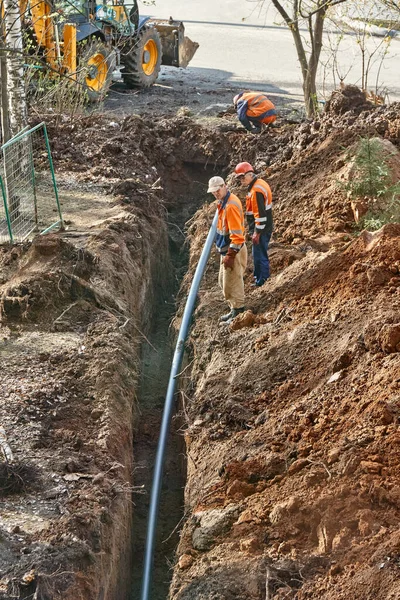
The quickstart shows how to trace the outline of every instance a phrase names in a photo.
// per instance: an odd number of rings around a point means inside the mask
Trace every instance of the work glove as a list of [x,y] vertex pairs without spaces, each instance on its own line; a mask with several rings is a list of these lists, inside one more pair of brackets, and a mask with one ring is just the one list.
[[254,232],[252,236],[252,243],[255,245],[259,245],[260,239],[260,233],[258,233]]
[[234,261],[237,253],[237,251],[232,248],[229,248],[227,253],[223,258],[223,264],[225,269],[229,269],[227,268],[233,269],[234,265]]

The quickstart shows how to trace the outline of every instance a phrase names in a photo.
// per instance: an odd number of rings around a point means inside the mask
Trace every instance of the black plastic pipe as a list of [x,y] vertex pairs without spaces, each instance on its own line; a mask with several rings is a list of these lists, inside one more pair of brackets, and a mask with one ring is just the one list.
[[165,452],[174,403],[175,390],[184,352],[184,346],[189,330],[199,288],[215,238],[218,214],[217,210],[208,234],[195,272],[186,303],[183,315],[172,363],[164,407],[155,463],[149,513],[145,554],[143,579],[142,583],[141,600],[149,600],[154,556],[154,547],[159,503],[161,491]]

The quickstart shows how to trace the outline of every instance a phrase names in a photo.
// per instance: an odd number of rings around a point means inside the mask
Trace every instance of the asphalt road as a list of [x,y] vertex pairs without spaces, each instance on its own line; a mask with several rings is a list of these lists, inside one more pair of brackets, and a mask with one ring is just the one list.
[[[187,35],[195,41],[199,42],[200,46],[190,65],[187,75],[195,86],[197,81],[209,84],[261,89],[272,94],[283,94],[295,98],[302,98],[302,81],[293,39],[286,27],[279,24],[279,20],[268,0],[263,3],[256,0],[158,0],[151,6],[140,4],[141,13],[161,18],[171,17],[184,21]],[[323,101],[338,84],[341,76],[345,83],[361,85],[361,57],[360,48],[355,35],[346,35],[336,51],[338,37],[331,26],[332,32],[325,35],[325,50],[321,57],[321,65],[318,78],[319,99]],[[373,36],[366,42],[367,54],[375,53],[371,62],[367,89],[386,93],[391,101],[400,100],[400,37],[392,39],[389,48],[380,38]],[[380,59],[384,48],[388,50],[383,65]],[[336,59],[336,67],[332,66],[333,54]]]

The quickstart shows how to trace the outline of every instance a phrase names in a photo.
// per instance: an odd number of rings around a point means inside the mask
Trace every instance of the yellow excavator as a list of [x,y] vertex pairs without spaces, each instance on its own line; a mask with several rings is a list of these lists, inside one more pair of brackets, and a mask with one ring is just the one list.
[[184,35],[184,24],[171,18],[165,20],[139,16],[137,0],[128,5],[121,0],[112,0],[112,4],[100,3],[101,0],[19,0],[24,34],[30,54],[37,56],[41,63],[47,65],[53,73],[65,75],[83,86],[89,101],[95,102],[103,98],[111,85],[114,71],[119,71],[125,84],[130,88],[152,86],[156,80],[162,64],[179,67],[186,67],[199,46]]

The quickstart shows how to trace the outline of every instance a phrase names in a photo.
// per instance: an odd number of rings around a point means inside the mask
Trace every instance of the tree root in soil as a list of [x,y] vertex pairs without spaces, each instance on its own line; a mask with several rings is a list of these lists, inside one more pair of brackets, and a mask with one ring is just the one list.
[[36,467],[27,463],[15,463],[11,464],[6,462],[0,462],[0,495],[9,495],[19,493],[32,487],[39,479],[39,474]]

